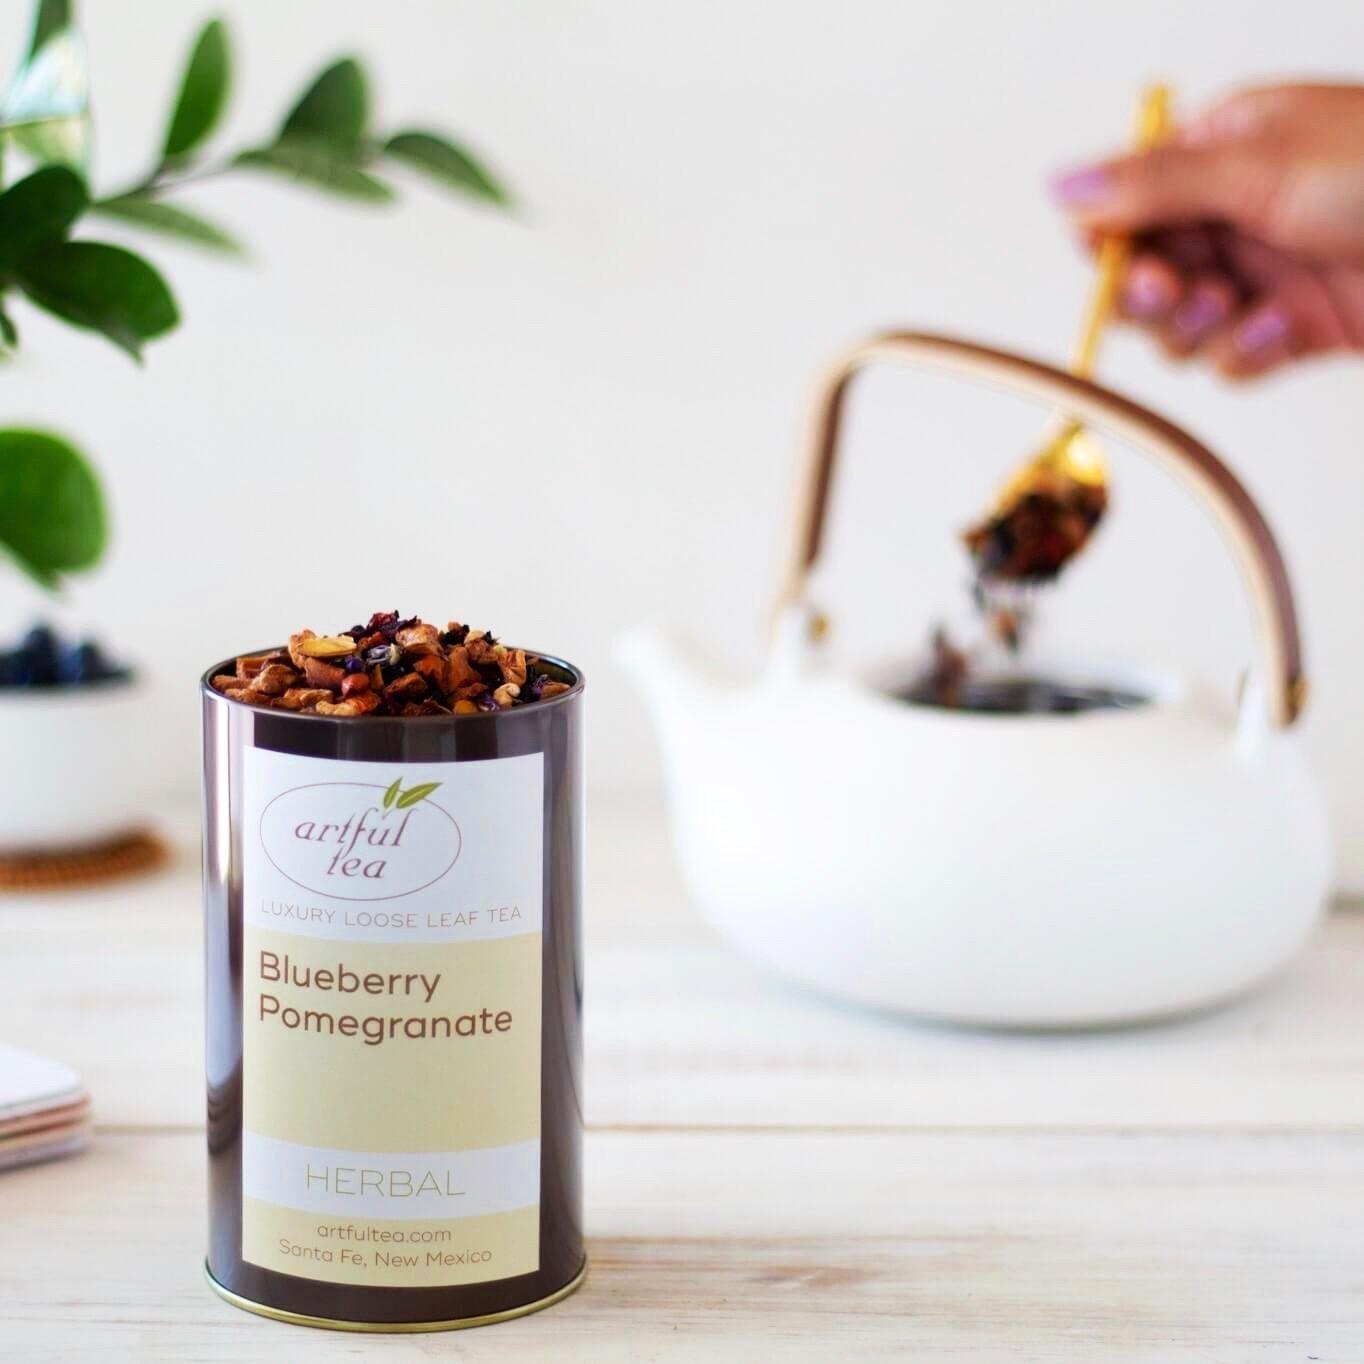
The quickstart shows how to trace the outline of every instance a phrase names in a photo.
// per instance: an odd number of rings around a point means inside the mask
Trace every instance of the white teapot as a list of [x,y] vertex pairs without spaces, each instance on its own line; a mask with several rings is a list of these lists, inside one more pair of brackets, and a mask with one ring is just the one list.
[[[1131,1022],[1200,1008],[1231,997],[1274,972],[1296,953],[1324,910],[1333,863],[1325,811],[1293,728],[1306,697],[1294,607],[1283,561],[1263,516],[1231,472],[1204,446],[1166,420],[1111,391],[1033,360],[941,336],[893,332],[858,346],[838,361],[819,390],[801,483],[800,512],[765,674],[746,687],[697,675],[692,663],[661,636],[643,631],[624,642],[622,659],[640,675],[660,733],[675,837],[691,893],[717,928],[746,952],[788,978],[858,1004],[962,1023],[1011,1027],[1095,1026]],[[1240,561],[1254,605],[1262,658],[1236,705],[1179,676],[1135,679],[1146,704],[1067,715],[979,713],[906,704],[865,679],[823,667],[805,583],[819,553],[845,398],[858,370],[885,360],[991,381],[1035,397],[1134,445],[1174,473],[1214,511]],[[1133,677],[1079,679],[1132,688]]]

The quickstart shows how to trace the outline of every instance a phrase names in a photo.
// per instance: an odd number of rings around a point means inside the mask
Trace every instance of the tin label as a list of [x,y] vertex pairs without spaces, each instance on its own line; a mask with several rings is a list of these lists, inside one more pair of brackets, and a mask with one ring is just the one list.
[[463,763],[389,764],[326,760],[250,748],[245,754],[243,805],[243,1259],[266,1269],[314,1280],[388,1287],[428,1287],[478,1283],[530,1273],[539,1267],[543,762],[541,754]]

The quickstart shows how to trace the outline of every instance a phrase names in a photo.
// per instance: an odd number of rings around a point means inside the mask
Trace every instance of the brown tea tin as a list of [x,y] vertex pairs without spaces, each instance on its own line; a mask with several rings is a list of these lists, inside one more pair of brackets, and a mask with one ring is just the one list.
[[253,707],[220,695],[208,681],[234,664],[212,667],[201,682],[204,732],[204,844],[210,1284],[226,1301],[271,1318],[334,1329],[403,1332],[477,1326],[533,1312],[571,1293],[585,1274],[581,1181],[581,1060],[582,674],[570,665],[546,659],[574,680],[569,690],[546,701],[480,715],[336,718]]

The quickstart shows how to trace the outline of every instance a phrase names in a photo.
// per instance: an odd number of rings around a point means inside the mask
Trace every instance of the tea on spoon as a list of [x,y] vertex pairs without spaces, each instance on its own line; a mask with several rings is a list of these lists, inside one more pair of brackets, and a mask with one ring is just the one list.
[[[1052,581],[1087,544],[1107,510],[1109,500],[1106,464],[1098,441],[1077,419],[1059,414],[1041,448],[1007,479],[988,515],[962,533],[974,567],[973,598],[989,642],[1017,655],[1029,626],[1036,589]],[[903,695],[919,703],[966,709],[1071,711],[1099,706],[1134,704],[1131,696],[1080,697],[1055,684],[1024,676],[989,680],[972,678],[971,657],[938,629],[933,640],[933,658],[927,673]],[[1096,281],[1070,364],[1071,372],[1082,379],[1092,376],[1103,328],[1111,317],[1122,276],[1130,255],[1130,242],[1123,236],[1108,236],[1100,246]],[[1140,151],[1156,146],[1168,132],[1170,96],[1167,87],[1153,86],[1144,93],[1140,106],[1135,144]]]
[[[980,583],[1038,584],[1051,581],[1088,542],[1108,506],[1107,474],[1102,452],[1095,438],[1074,418],[1061,418],[1040,450],[1009,477],[988,517],[963,532]],[[1069,368],[1080,379],[1092,376],[1102,331],[1112,314],[1119,284],[1130,254],[1130,241],[1125,237],[1110,235],[1101,244],[1096,282]],[[1156,85],[1145,92],[1139,110],[1136,146],[1145,151],[1164,139],[1169,125],[1169,91]]]

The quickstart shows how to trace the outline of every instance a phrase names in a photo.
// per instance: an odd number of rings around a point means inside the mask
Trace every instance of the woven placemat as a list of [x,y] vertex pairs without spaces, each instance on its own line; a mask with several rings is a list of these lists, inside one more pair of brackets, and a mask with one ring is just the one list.
[[25,854],[0,854],[0,890],[37,890],[93,884],[150,870],[164,863],[168,854],[165,844],[150,831],[138,831],[106,842],[72,850]]

